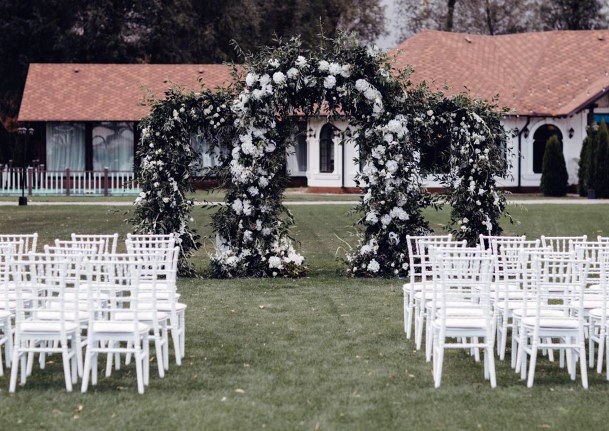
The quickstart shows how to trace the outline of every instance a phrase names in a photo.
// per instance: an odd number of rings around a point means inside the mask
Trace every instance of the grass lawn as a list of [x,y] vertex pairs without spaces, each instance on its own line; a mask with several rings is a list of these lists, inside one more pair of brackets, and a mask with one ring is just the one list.
[[[346,279],[337,274],[342,265],[335,259],[336,251],[352,240],[354,216],[345,214],[346,206],[323,205],[292,207],[297,223],[293,232],[310,266],[309,277],[295,280],[179,280],[183,301],[188,303],[186,361],[181,367],[172,366],[164,379],[159,379],[151,366],[151,383],[142,397],[137,394],[133,364],[107,379],[100,375],[98,387],[85,394],[65,392],[60,362],[55,355],[44,372],[35,368],[25,387],[18,387],[16,395],[7,395],[8,377],[0,377],[0,421],[1,429],[271,429],[283,430],[366,429],[605,429],[609,420],[609,383],[595,372],[590,373],[590,390],[584,391],[577,382],[570,382],[566,371],[544,360],[539,362],[534,389],[527,389],[509,367],[508,361],[498,362],[498,387],[493,391],[483,377],[482,365],[461,351],[447,351],[442,388],[433,390],[431,366],[403,335],[401,283],[397,280]],[[123,223],[128,207],[77,207],[68,205],[48,207],[0,207],[0,233],[39,232],[41,243],[76,232],[125,234],[130,228]],[[511,209],[521,224],[505,226],[507,233],[530,235],[609,234],[609,219],[605,206],[567,205],[538,205]],[[449,214],[428,212],[433,227],[440,231]],[[195,220],[202,233],[206,233],[207,211],[195,210]],[[203,268],[209,247],[196,255]]]

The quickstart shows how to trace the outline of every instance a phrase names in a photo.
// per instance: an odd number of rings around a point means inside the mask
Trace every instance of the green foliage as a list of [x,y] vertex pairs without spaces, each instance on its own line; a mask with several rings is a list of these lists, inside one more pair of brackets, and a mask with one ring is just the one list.
[[596,157],[596,176],[595,189],[598,198],[609,198],[609,131],[606,123],[603,121],[600,125],[597,137],[598,143]]
[[222,90],[215,92],[204,90],[199,93],[182,94],[178,89],[167,91],[165,99],[154,102],[151,112],[140,124],[141,130],[141,141],[137,148],[137,156],[141,160],[137,172],[137,180],[142,191],[136,200],[134,213],[129,220],[134,226],[134,233],[177,234],[181,251],[178,270],[181,276],[194,276],[194,267],[188,259],[199,246],[199,235],[188,227],[193,203],[186,195],[194,190],[192,179],[198,167],[199,154],[191,146],[191,137],[197,133],[207,137],[212,134],[216,137],[233,136],[230,106],[232,95]]
[[583,197],[587,196],[588,191],[587,176],[588,168],[589,170],[590,158],[591,142],[593,138],[591,135],[592,132],[590,128],[588,131],[588,136],[584,140],[582,144],[582,148],[580,153],[580,157],[578,163],[578,194]]
[[542,167],[542,174],[540,186],[541,190],[545,196],[553,196],[557,197],[566,195],[568,184],[568,174],[562,148],[562,143],[555,134],[547,142],[545,148]]
[[451,220],[447,227],[455,238],[467,241],[468,245],[473,246],[477,243],[480,234],[491,235],[500,235],[502,231],[499,221],[501,216],[505,214],[511,219],[506,210],[506,202],[505,193],[497,187],[497,178],[508,178],[510,169],[510,155],[507,149],[507,134],[501,122],[501,112],[496,106],[480,100],[471,99],[468,95],[462,94],[452,97],[446,97],[438,92],[432,100],[433,121],[429,129],[429,139],[426,145],[433,145],[437,142],[447,142],[449,149],[448,172],[436,175],[446,190],[442,196],[443,200],[452,206]]

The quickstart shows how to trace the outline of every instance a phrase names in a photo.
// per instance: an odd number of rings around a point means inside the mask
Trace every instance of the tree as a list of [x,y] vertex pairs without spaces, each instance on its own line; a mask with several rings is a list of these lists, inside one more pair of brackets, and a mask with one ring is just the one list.
[[572,30],[584,30],[600,28],[607,28],[606,18],[600,0],[546,0],[541,7],[542,17],[544,17],[544,23],[545,29]]
[[606,168],[609,166],[609,131],[606,123],[603,120],[599,128],[597,138],[598,141],[596,157],[596,179],[595,186],[596,196],[599,198],[609,198],[609,169]]
[[582,148],[580,152],[580,158],[578,162],[578,191],[579,195],[583,197],[587,196],[587,192],[588,188],[587,183],[587,172],[590,161],[589,158],[590,146],[591,146],[590,142],[593,138],[591,135],[592,131],[588,130],[588,136],[584,140],[582,144]]
[[544,153],[542,169],[542,174],[540,188],[545,196],[565,196],[567,191],[568,183],[568,174],[560,140],[554,135],[547,141]]
[[401,29],[402,36],[407,37],[423,28],[491,35],[558,29],[582,29],[607,28],[607,9],[602,7],[600,0],[398,0],[397,24]]

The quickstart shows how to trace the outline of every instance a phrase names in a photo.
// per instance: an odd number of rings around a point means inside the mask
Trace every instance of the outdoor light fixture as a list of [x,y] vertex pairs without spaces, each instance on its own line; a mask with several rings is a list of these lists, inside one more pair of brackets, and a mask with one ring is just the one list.
[[307,132],[308,132],[307,134],[308,138],[313,138],[314,136],[314,131],[310,126]]
[[524,131],[523,129],[523,135],[525,139],[527,139],[529,135],[529,131],[528,127],[525,127]]
[[514,137],[518,136],[518,135],[520,131],[518,127],[515,127],[512,131],[512,137]]
[[33,135],[35,129],[26,127],[21,127],[17,129],[17,134],[24,136],[24,145],[22,161],[23,161],[21,169],[21,189],[22,193],[18,201],[19,205],[22,206],[27,205],[27,198],[25,195],[25,172],[26,168],[27,148],[28,136]]
[[568,134],[569,138],[573,138],[574,134],[574,128],[572,127],[568,130]]

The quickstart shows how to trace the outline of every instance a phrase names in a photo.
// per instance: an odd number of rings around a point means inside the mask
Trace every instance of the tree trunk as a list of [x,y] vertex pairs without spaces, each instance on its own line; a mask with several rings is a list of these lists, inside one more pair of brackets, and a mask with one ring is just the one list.
[[455,5],[457,0],[447,0],[447,14],[446,21],[445,30],[451,32],[453,29],[454,13]]

